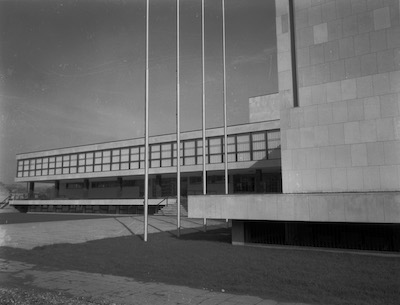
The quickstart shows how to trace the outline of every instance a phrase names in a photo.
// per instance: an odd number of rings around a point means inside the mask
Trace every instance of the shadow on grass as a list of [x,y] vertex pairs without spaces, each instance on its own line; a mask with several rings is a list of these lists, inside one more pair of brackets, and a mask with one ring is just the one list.
[[206,232],[202,231],[198,231],[189,233],[185,233],[183,232],[179,238],[175,235],[174,237],[181,240],[202,241],[216,242],[227,243],[231,244],[231,234],[230,229],[226,228],[222,228],[218,229],[214,229],[208,230]]
[[235,247],[230,244],[229,228],[208,229],[207,233],[197,229],[182,229],[180,238],[173,231],[150,234],[148,242],[142,242],[142,236],[134,235],[90,241],[79,244],[59,244],[40,247],[29,250],[7,247],[0,247],[0,258],[35,264],[37,268],[53,268],[59,270],[78,270],[84,272],[107,274],[132,278],[144,282],[157,282],[216,291],[223,289],[227,292],[242,295],[253,295],[268,299],[316,304],[358,305],[397,305],[400,295],[399,284],[400,266],[398,258],[355,255],[348,253],[329,253],[313,251],[300,251],[289,249],[273,249],[250,247]]

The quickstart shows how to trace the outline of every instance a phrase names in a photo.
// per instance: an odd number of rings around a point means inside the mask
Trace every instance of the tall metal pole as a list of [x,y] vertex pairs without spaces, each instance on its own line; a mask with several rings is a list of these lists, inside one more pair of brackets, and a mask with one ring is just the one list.
[[[207,183],[206,160],[206,152],[205,154],[206,146],[206,122],[205,103],[206,99],[205,94],[205,0],[202,0],[201,4],[202,10],[202,23],[201,21],[202,29],[201,33],[202,35],[202,147],[203,169],[203,195],[207,195]],[[207,223],[207,219],[205,217],[203,220],[204,230],[206,230]]]
[[177,148],[177,226],[178,238],[180,235],[180,215],[181,193],[180,188],[181,190],[180,167],[180,2],[181,1],[177,0],[176,7],[176,17],[177,19],[176,24],[177,38],[176,53],[177,57],[176,62],[176,79],[177,77],[176,84],[176,116]]
[[149,7],[149,0],[146,0],[146,34],[145,51],[146,55],[145,56],[145,89],[145,168],[144,199],[144,241],[147,242],[148,228],[148,180],[149,158],[149,53]]
[[224,126],[224,158],[225,180],[225,194],[228,194],[229,191],[228,186],[228,173],[227,146],[228,148],[227,141],[227,102],[226,93],[227,89],[226,80],[226,39],[225,16],[225,0],[222,0],[222,8],[223,38],[222,36],[223,44],[223,104]]

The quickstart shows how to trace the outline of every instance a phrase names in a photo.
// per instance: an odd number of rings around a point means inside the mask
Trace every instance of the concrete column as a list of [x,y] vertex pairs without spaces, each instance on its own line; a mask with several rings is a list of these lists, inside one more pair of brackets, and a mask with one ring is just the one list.
[[55,187],[54,195],[56,199],[57,198],[58,198],[60,194],[60,181],[58,180],[56,180],[54,185]]
[[118,177],[117,180],[119,185],[119,189],[117,195],[118,198],[122,198],[123,188],[123,179],[122,177]]
[[233,175],[229,175],[229,194],[233,194],[234,192],[234,177]]
[[232,244],[235,245],[243,245],[245,241],[244,222],[242,221],[236,220],[232,220]]
[[89,179],[84,179],[83,197],[83,198],[87,199],[89,196],[89,188],[90,184],[89,183]]
[[257,169],[256,171],[255,178],[255,193],[261,193],[263,192],[262,185],[262,170]]
[[156,175],[154,186],[153,191],[154,189],[154,194],[153,192],[154,198],[161,198],[162,196],[161,178],[161,175]]
[[29,182],[28,189],[28,198],[30,199],[34,199],[34,182]]

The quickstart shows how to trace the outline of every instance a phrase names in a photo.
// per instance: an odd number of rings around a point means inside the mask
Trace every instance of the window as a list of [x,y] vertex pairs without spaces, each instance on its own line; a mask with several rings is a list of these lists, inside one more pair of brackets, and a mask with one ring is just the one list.
[[65,168],[70,166],[70,157],[69,155],[65,155],[62,157],[63,161],[62,167]]
[[31,169],[29,170],[34,170],[35,168],[35,160],[33,159],[31,160],[30,160],[29,164],[30,164],[29,168]]
[[102,152],[102,170],[105,171],[110,171],[111,165],[110,166],[111,160],[111,151],[107,150]]
[[279,159],[281,158],[280,141],[280,131],[278,130],[274,131],[269,131],[267,137],[268,135],[268,159]]
[[228,136],[227,141],[228,158],[228,162],[236,162],[236,137],[235,135],[233,136]]
[[47,158],[43,158],[42,164],[42,168],[45,169],[49,168],[48,167],[49,159]]
[[121,149],[121,162],[129,162],[129,149]]
[[160,151],[160,144],[152,144],[154,145],[150,145],[150,167],[154,168],[156,167],[160,167],[161,156]]
[[184,152],[183,159],[183,164],[186,165],[195,165],[196,163],[196,141],[194,140],[190,140],[192,141],[184,141],[183,144],[183,154]]
[[[143,144],[139,146],[125,147],[109,150],[102,150],[35,158],[31,159],[18,160],[16,173],[17,177],[30,177],[52,175],[59,175],[78,174],[96,172],[143,169],[144,165],[145,148]],[[280,159],[280,130],[269,130],[250,133],[234,134],[227,137],[227,144],[228,162],[255,161],[270,159]],[[150,167],[155,168],[176,166],[177,153],[176,148],[176,141],[155,144],[151,144],[149,153],[150,161]],[[181,165],[185,166],[198,165],[203,164],[203,143],[202,139],[181,140],[180,152],[181,154]],[[224,149],[224,136],[215,136],[206,139],[206,163],[222,163],[224,159],[223,155]]]
[[172,166],[172,143],[166,143],[161,145],[161,167],[168,167]]
[[118,149],[113,149],[111,153],[111,171],[120,170],[120,150]]
[[72,167],[76,167],[77,165],[77,155],[75,154],[73,155],[71,155],[70,158],[70,166]]
[[67,183],[66,185],[66,189],[83,189],[84,187],[84,183],[80,183],[74,182],[76,183]]
[[[196,141],[197,149],[197,164],[203,164],[203,142],[202,140],[198,140]],[[206,152],[207,150],[207,146],[206,147]],[[206,143],[207,144],[207,140]]]
[[261,160],[266,159],[267,155],[266,144],[266,135],[265,131],[260,133],[253,133],[252,136],[253,159],[254,160]]
[[130,149],[130,169],[137,169],[139,168],[140,154],[140,147],[133,147],[131,148]]
[[135,185],[135,180],[123,180],[122,185],[124,187],[134,187]]
[[92,188],[107,188],[116,187],[120,187],[120,183],[117,181],[100,181],[98,182],[92,182],[91,185]]
[[208,149],[209,153],[208,155],[209,163],[221,163],[222,161],[222,137],[216,137],[214,138],[209,138],[208,141],[209,142]]
[[[97,165],[101,165],[103,161],[102,160],[102,152],[96,152],[95,155],[94,164]],[[100,167],[101,169],[101,166]]]
[[196,184],[201,184],[202,182],[202,176],[192,176],[191,178],[190,176],[189,182],[191,185]]
[[250,134],[246,134],[244,135],[237,135],[236,139],[237,143],[237,161],[250,161],[251,159],[250,139]]

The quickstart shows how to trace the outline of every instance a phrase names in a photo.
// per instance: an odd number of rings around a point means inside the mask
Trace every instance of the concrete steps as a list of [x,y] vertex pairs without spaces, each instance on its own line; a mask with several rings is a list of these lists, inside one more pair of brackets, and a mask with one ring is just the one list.
[[14,207],[9,205],[5,207],[1,209],[0,208],[0,213],[20,213],[20,211],[19,211]]
[[[178,211],[178,204],[176,203],[170,203],[162,208],[155,214],[153,215],[172,216],[176,216]],[[182,204],[181,203],[180,208],[181,216],[188,216],[187,207],[186,207]]]

